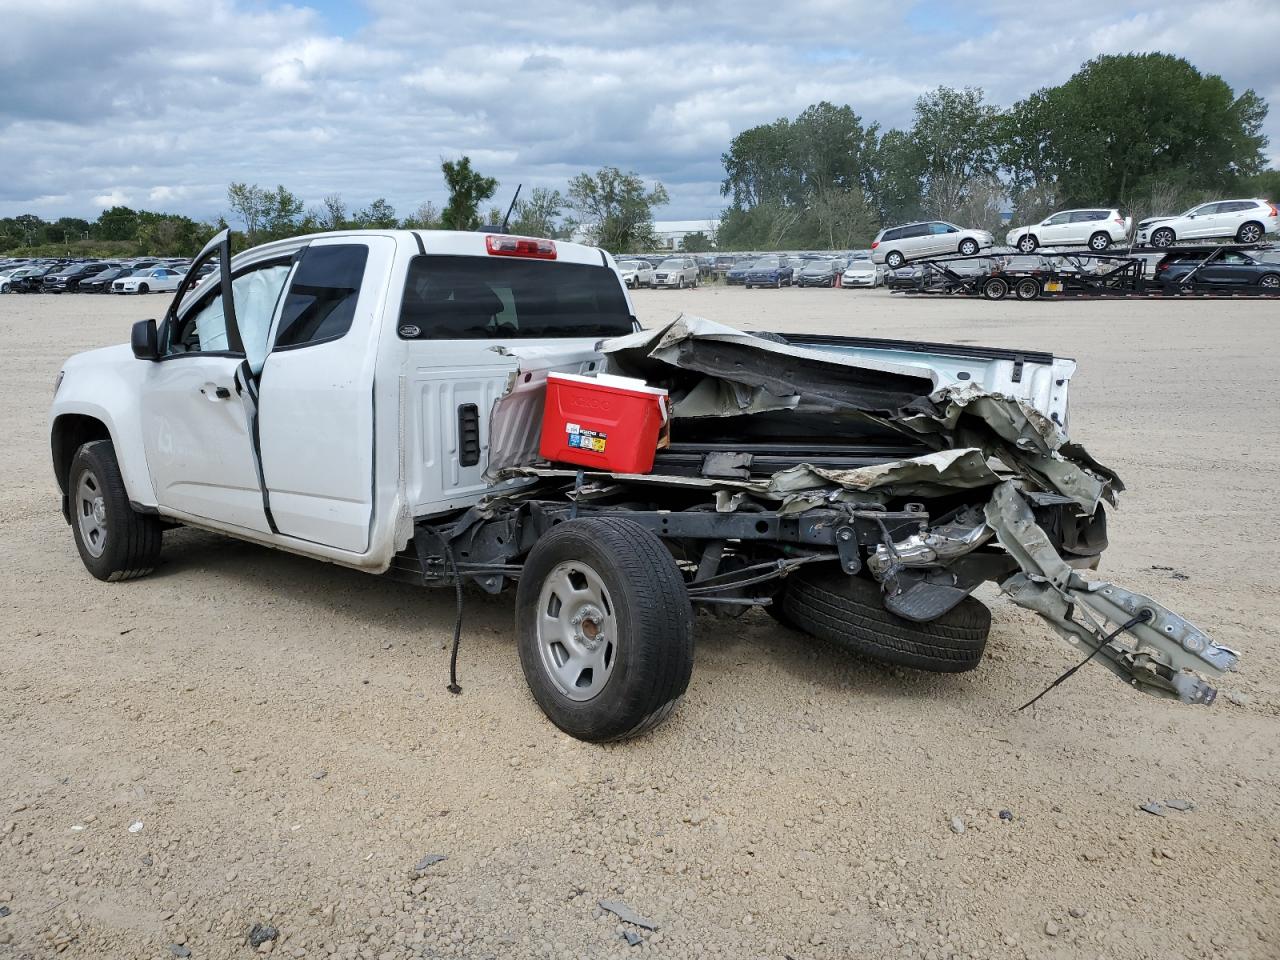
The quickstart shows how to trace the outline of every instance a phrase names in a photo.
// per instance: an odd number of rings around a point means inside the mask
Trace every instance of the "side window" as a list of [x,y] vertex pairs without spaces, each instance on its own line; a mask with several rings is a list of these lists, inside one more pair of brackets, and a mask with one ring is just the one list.
[[[279,262],[255,267],[234,277],[232,285],[237,323],[250,365],[257,369],[266,353],[266,341],[272,317],[290,267],[288,263]],[[167,355],[191,353],[216,353],[229,351],[226,320],[220,288],[215,288],[180,319],[169,339]]]
[[337,339],[345,335],[351,327],[368,257],[368,247],[363,244],[310,246],[304,253],[286,297],[274,343],[274,349],[298,347]]
[[1055,225],[1060,225],[1069,222],[1071,215],[1070,213],[1061,213],[1055,215],[1044,221],[1044,225],[1052,226]]
[[939,222],[935,222],[929,225],[933,235],[940,235],[948,233],[950,229],[947,224]]
[[902,232],[902,238],[915,238],[925,236],[929,234],[929,228],[928,224],[920,224],[904,228]]

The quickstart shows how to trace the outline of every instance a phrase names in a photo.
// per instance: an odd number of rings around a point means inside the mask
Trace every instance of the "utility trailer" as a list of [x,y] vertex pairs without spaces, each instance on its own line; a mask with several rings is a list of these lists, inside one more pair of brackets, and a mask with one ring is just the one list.
[[[913,283],[895,285],[895,292],[911,295],[946,295],[973,296],[998,301],[1010,296],[1025,301],[1046,298],[1147,298],[1192,297],[1207,299],[1238,298],[1264,298],[1280,296],[1280,262],[1271,273],[1260,261],[1254,261],[1257,282],[1243,276],[1237,283],[1228,275],[1223,283],[1207,277],[1229,258],[1248,259],[1248,255],[1274,249],[1271,243],[1237,244],[1185,244],[1158,247],[1134,247],[1121,252],[1099,253],[1086,248],[1009,254],[989,253],[969,257],[950,255],[911,262],[922,271]],[[1194,258],[1190,270],[1180,271],[1174,281],[1148,275],[1147,258],[1158,257],[1162,265],[1172,256]],[[986,266],[961,272],[957,266],[976,262]],[[1251,270],[1247,264],[1238,264],[1229,269]]]

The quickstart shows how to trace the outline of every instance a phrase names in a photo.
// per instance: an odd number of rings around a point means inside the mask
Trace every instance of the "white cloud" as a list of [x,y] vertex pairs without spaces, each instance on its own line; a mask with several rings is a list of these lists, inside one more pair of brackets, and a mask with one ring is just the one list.
[[[1043,85],[1061,82],[1084,60],[1103,52],[1159,49],[1188,57],[1203,70],[1220,73],[1238,90],[1251,86],[1280,106],[1280,60],[1271,49],[1280,31],[1280,3],[1275,0],[1169,0],[1154,6],[1132,0],[1078,0],[1060,16],[1026,17],[1025,0],[972,0],[961,12],[940,0],[820,0],[681,3],[674,0],[567,0],[524,5],[369,0],[367,23],[338,37],[305,2],[271,4],[268,0],[125,0],[105,6],[84,0],[27,6],[0,31],[0,215],[35,210],[88,216],[113,203],[143,204],[209,217],[225,211],[225,185],[232,180],[288,185],[311,204],[336,191],[357,207],[381,195],[406,212],[425,199],[444,201],[439,159],[468,152],[477,167],[502,182],[496,203],[504,203],[517,184],[561,187],[573,173],[610,163],[665,182],[673,199],[663,217],[707,217],[722,207],[720,155],[739,129],[795,113],[819,99],[850,104],[866,120],[889,126],[907,122],[914,97],[939,83],[983,86],[994,102],[1008,103]],[[1280,155],[1280,112],[1268,123]]]

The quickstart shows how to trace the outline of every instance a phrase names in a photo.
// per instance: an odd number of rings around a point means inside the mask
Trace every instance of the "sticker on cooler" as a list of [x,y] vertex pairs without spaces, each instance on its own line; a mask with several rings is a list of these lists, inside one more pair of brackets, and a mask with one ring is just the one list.
[[[549,373],[539,454],[547,460],[585,466],[616,473],[647,473],[652,467],[656,449],[667,442],[668,401],[666,390],[647,385],[643,380],[606,375],[590,377],[571,374]],[[608,443],[612,433],[615,443]]]

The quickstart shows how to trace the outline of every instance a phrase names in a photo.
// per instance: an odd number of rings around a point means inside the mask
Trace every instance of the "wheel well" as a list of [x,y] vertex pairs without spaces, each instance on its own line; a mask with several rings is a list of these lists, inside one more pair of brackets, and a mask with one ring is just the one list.
[[70,466],[77,450],[86,443],[98,440],[111,440],[110,432],[103,422],[91,416],[76,414],[64,414],[56,418],[52,426],[51,443],[53,467],[60,490],[65,494]]

